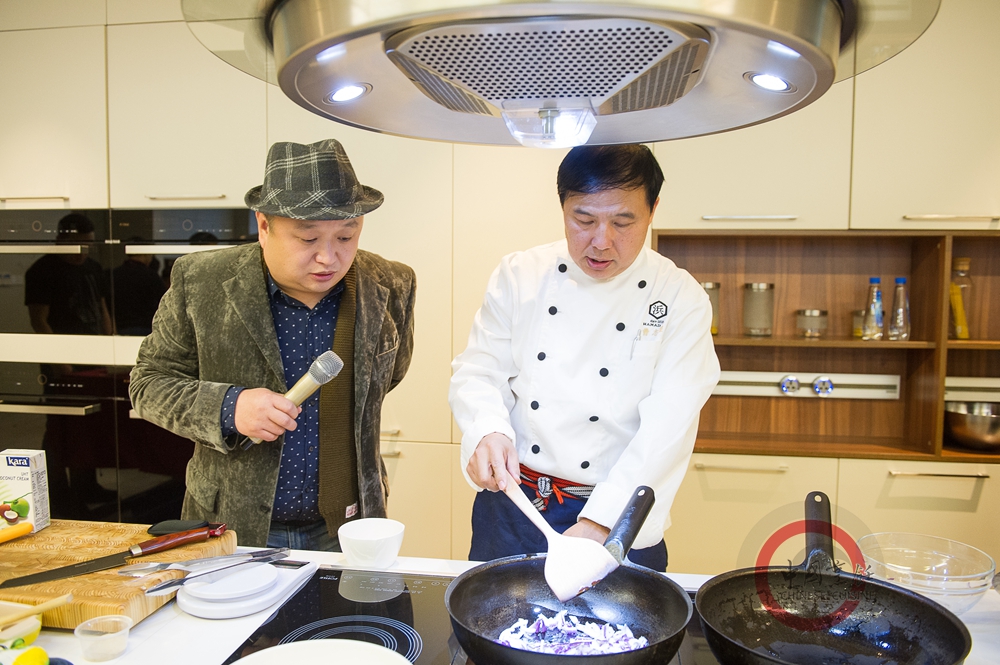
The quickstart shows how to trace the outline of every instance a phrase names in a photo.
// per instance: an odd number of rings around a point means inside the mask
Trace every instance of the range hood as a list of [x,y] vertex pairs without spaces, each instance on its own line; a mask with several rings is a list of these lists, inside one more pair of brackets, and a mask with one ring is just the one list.
[[185,19],[193,34],[216,55],[249,74],[280,86],[290,99],[315,114],[356,127],[390,134],[450,142],[547,147],[660,141],[721,132],[761,123],[799,110],[819,98],[835,83],[884,62],[914,41],[933,20],[941,0],[633,0],[629,2],[467,0],[181,0]]

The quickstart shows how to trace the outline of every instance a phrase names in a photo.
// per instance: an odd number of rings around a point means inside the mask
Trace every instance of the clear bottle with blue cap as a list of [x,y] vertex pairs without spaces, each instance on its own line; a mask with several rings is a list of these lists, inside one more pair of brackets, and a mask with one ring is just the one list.
[[895,283],[892,308],[888,328],[888,339],[894,341],[904,341],[910,339],[910,314],[907,281],[905,277],[896,277]]
[[862,340],[881,340],[883,336],[883,316],[882,295],[879,277],[871,277],[869,281],[868,297],[865,308],[865,312],[862,329]]

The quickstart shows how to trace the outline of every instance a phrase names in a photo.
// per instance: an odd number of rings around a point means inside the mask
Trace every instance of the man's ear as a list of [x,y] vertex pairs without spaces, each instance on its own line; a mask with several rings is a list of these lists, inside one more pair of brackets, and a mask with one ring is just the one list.
[[255,211],[255,215],[258,227],[258,237],[266,237],[269,231],[270,226],[269,221],[265,215],[259,211]]

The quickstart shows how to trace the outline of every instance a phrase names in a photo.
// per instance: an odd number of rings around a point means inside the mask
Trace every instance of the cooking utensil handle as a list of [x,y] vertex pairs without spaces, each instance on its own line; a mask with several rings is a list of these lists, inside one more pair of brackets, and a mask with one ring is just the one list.
[[831,517],[831,507],[829,499],[825,493],[818,491],[807,493],[804,510],[806,521],[805,529],[806,551],[806,556],[803,567],[810,571],[815,570],[819,572],[835,572]]
[[508,472],[504,470],[507,475],[507,480],[504,492],[530,521],[540,530],[545,534],[546,538],[559,535],[548,523],[531,502],[524,494],[519,486]]
[[185,544],[195,542],[200,542],[208,540],[210,536],[210,531],[209,527],[201,527],[201,528],[165,535],[133,545],[130,549],[133,556],[139,556],[169,549]]
[[649,486],[641,486],[636,489],[628,503],[610,532],[608,537],[605,541],[604,546],[621,565],[631,547],[655,501],[654,491]]
[[59,607],[67,603],[72,600],[73,594],[67,594],[46,601],[37,605],[27,607],[18,612],[4,616],[0,623],[0,630],[14,624],[24,619]]

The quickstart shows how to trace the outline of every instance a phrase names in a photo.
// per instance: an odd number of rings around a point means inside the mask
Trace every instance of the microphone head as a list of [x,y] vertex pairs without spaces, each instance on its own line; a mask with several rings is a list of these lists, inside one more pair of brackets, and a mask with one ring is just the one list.
[[308,370],[309,376],[318,384],[322,385],[328,382],[338,375],[344,365],[343,360],[335,353],[331,350],[325,352],[316,358]]

